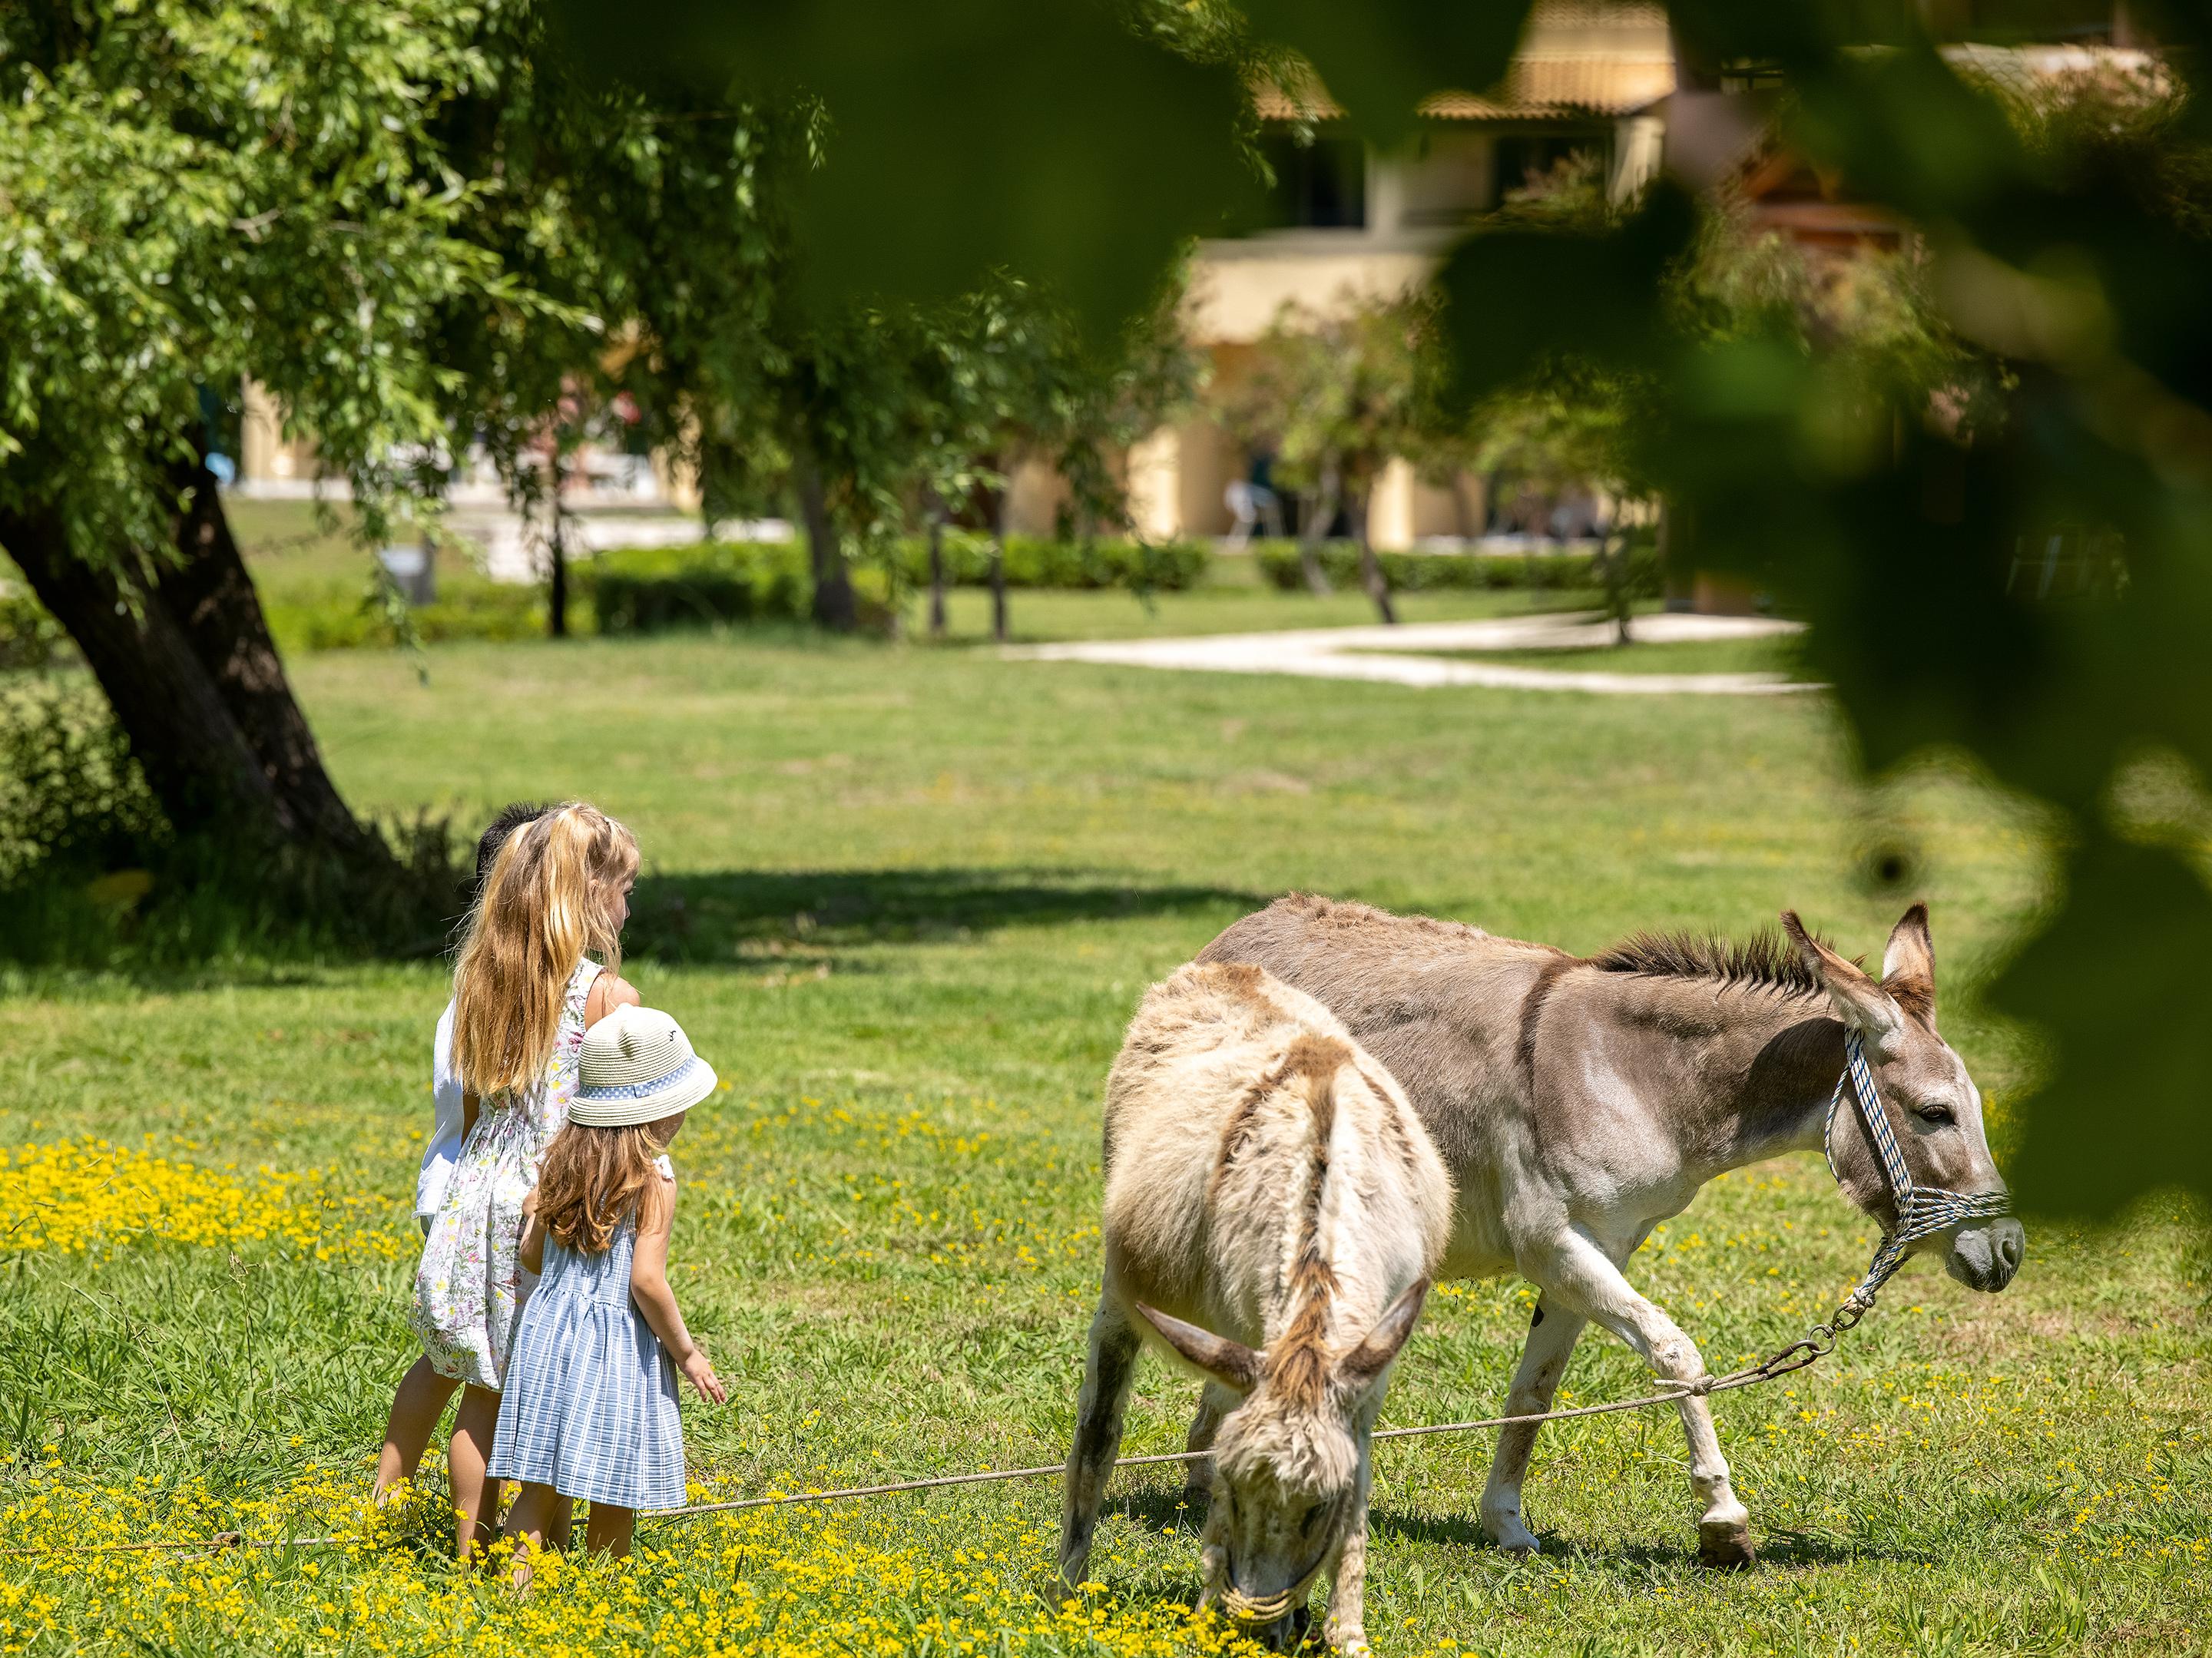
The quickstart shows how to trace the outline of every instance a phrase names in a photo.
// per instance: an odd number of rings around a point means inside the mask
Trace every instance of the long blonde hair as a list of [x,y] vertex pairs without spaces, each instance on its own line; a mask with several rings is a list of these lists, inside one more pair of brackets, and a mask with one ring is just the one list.
[[529,1205],[551,1237],[583,1254],[600,1254],[611,1247],[619,1228],[634,1216],[642,1226],[659,1181],[656,1160],[666,1147],[655,1123],[616,1127],[570,1123],[563,1127],[547,1149]]
[[629,830],[587,804],[572,803],[551,809],[514,833],[501,849],[471,911],[455,966],[453,1060],[465,1087],[481,1099],[531,1089],[542,1078],[553,1054],[567,984],[582,957],[594,955],[611,971],[620,971],[620,942],[613,907],[638,866],[637,847]]

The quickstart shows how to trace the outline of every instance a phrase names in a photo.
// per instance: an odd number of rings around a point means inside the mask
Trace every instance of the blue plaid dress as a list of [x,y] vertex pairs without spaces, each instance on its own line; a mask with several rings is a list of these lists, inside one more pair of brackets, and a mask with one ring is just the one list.
[[488,1473],[489,1476],[550,1485],[563,1496],[642,1510],[680,1507],[686,1497],[676,1364],[630,1297],[629,1278],[636,1234],[633,1220],[602,1254],[585,1254],[547,1238],[542,1277],[524,1309],[514,1336]]

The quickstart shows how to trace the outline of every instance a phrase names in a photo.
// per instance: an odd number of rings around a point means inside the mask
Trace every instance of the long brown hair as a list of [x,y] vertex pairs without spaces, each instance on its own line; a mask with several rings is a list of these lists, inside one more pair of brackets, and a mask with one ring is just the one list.
[[611,971],[620,971],[620,942],[614,918],[614,902],[637,870],[637,847],[629,830],[587,804],[572,803],[550,810],[512,834],[501,848],[473,906],[456,963],[453,1059],[465,1086],[482,1100],[538,1084],[552,1057],[567,983],[585,955],[596,956]]
[[570,1122],[562,1127],[546,1150],[530,1205],[549,1235],[568,1247],[586,1254],[599,1254],[610,1248],[620,1226],[634,1217],[643,1224],[646,1206],[659,1177],[655,1163],[667,1143],[655,1133],[658,1124],[605,1127]]

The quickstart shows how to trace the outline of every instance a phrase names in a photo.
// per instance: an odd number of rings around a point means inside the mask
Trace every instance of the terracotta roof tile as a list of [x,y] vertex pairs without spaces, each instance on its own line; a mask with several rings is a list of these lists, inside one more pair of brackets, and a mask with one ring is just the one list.
[[[1516,56],[1502,83],[1484,92],[1441,91],[1422,100],[1419,112],[1438,120],[1551,118],[1581,114],[1619,115],[1646,107],[1674,90],[1674,64],[1663,9],[1656,5],[1591,0],[1539,0]],[[1255,88],[1257,113],[1269,120],[1329,120],[1345,113],[1310,70],[1287,83]]]

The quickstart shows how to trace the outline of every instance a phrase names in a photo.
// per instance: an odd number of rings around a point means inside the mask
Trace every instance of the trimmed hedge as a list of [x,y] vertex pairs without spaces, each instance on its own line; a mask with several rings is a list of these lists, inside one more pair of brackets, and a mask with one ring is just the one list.
[[[508,585],[465,578],[441,580],[437,602],[413,609],[409,616],[416,636],[425,642],[469,640],[508,641],[544,635],[548,624],[546,597],[543,586]],[[320,594],[293,595],[264,607],[271,632],[282,648],[316,650],[392,647],[398,642],[398,631],[383,607],[356,587],[334,586]],[[589,630],[588,604],[580,606],[572,595],[569,622],[577,631]]]
[[[1395,592],[1465,589],[1555,591],[1601,587],[1592,555],[1574,553],[1506,555],[1382,551],[1376,556]],[[1287,540],[1255,542],[1252,552],[1265,579],[1279,589],[1295,592],[1304,586],[1304,577],[1297,544]],[[1627,586],[1632,598],[1656,598],[1663,592],[1663,571],[1655,546],[1632,543],[1628,553]],[[1318,549],[1322,568],[1334,586],[1358,589],[1358,555],[1355,543],[1332,540]]]
[[[1209,572],[1214,554],[1206,544],[1187,540],[1152,544],[1131,540],[1060,541],[1037,537],[1009,537],[1006,544],[1005,579],[1009,587],[1089,590],[1127,588],[1137,591],[1186,591],[1200,584]],[[988,585],[990,544],[985,537],[956,531],[944,537],[943,553],[946,578],[950,585],[972,586]],[[926,586],[928,580],[927,547],[921,537],[899,540],[894,557],[902,579],[911,586]]]
[[798,543],[702,543],[672,546],[611,550],[579,566],[580,584],[589,592],[601,633],[646,633],[759,620],[803,620],[808,616],[811,584],[806,550]]
[[[779,543],[714,543],[608,550],[577,568],[579,584],[589,592],[602,633],[642,633],[765,620],[805,621],[809,613],[811,588],[810,558],[802,541]],[[1186,590],[1204,580],[1213,555],[1203,544],[1181,541],[1154,545],[1132,541],[1062,542],[1019,537],[1008,538],[1005,571],[1007,586],[1019,588]],[[908,589],[927,585],[927,543],[913,537],[890,544],[888,571],[862,560],[852,572],[865,611],[889,618],[891,573]],[[989,580],[989,543],[957,531],[944,537],[943,556],[947,581],[955,586],[984,586]]]

